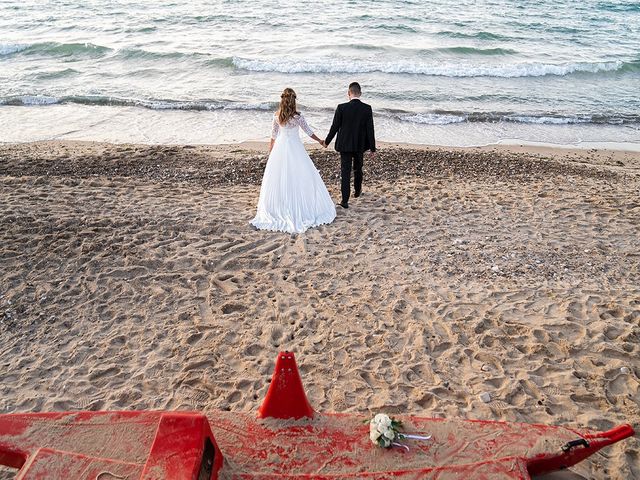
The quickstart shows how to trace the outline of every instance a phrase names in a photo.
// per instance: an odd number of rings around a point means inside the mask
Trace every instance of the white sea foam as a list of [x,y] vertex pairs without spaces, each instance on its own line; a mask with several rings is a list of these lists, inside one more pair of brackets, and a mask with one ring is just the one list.
[[457,123],[461,123],[467,121],[467,115],[461,115],[440,114],[432,113],[416,113],[418,114],[400,116],[401,120],[413,123],[431,125],[444,125]]
[[504,117],[504,120],[521,123],[541,124],[560,125],[590,123],[592,118],[572,117],[556,117],[546,116],[510,115]]
[[33,106],[44,105],[50,105],[59,103],[60,101],[58,98],[49,96],[33,95],[24,95],[22,96],[17,96],[4,99],[0,99],[0,103],[4,104],[15,105]]
[[238,69],[260,72],[301,73],[372,73],[377,72],[395,74],[413,74],[433,76],[460,77],[502,77],[506,78],[525,77],[537,77],[549,75],[562,76],[578,72],[596,73],[598,72],[615,71],[623,67],[624,62],[618,61],[590,63],[584,62],[557,64],[538,63],[500,64],[489,65],[485,64],[445,63],[428,63],[413,61],[390,61],[386,62],[361,60],[337,59],[312,60],[306,59],[299,60],[287,58],[264,60],[233,57],[233,63]]
[[10,43],[6,44],[0,44],[0,56],[10,55],[27,49],[31,45],[25,44],[19,44]]
[[0,105],[27,106],[37,105],[68,104],[111,106],[129,107],[134,106],[155,110],[257,110],[268,111],[277,109],[277,104],[273,102],[251,103],[243,103],[224,100],[196,100],[192,101],[121,98],[97,95],[86,95],[57,97],[40,95],[15,95],[17,96],[0,97]]
[[[273,104],[268,102],[260,103],[244,103],[225,101],[209,101],[205,100],[199,101],[139,100],[130,100],[110,99],[108,104],[115,105],[126,105],[130,104],[156,110],[271,110],[275,108]],[[67,100],[73,103],[72,98]]]
[[[467,113],[461,112],[456,114],[448,113],[422,113],[401,115],[397,116],[401,121],[419,124],[430,125],[444,125],[467,122],[472,123],[489,123],[504,122],[528,124],[553,125],[585,124],[594,122],[591,115],[577,116],[554,116],[542,114],[538,115],[527,115],[505,114],[494,112],[479,112]],[[619,120],[615,118],[611,119],[604,117],[597,123],[620,124]],[[389,115],[394,118],[397,115]]]

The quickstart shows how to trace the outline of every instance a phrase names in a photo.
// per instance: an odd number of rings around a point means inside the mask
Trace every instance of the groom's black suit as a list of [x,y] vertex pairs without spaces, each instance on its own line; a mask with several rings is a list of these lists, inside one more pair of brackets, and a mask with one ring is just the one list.
[[337,106],[332,125],[325,141],[328,146],[337,132],[335,148],[341,155],[341,182],[342,204],[347,205],[350,197],[350,181],[352,166],[354,171],[354,188],[356,197],[360,194],[362,187],[362,176],[363,154],[365,150],[376,151],[372,109],[369,105],[362,102],[357,98]]

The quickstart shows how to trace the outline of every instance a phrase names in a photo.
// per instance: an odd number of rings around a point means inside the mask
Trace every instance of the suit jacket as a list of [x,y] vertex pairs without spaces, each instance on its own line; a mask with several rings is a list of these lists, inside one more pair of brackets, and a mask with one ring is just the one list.
[[333,122],[325,141],[328,146],[337,132],[335,147],[337,152],[363,152],[367,150],[376,151],[373,118],[371,106],[362,102],[358,99],[353,99],[349,102],[338,105],[335,112]]

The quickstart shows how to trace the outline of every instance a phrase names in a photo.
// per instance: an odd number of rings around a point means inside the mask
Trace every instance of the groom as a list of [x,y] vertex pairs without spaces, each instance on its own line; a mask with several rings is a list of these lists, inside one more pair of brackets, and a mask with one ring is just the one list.
[[346,209],[350,196],[350,182],[352,166],[354,173],[354,197],[360,197],[362,189],[362,171],[364,151],[370,150],[372,159],[376,151],[372,107],[360,101],[361,87],[356,81],[349,85],[348,94],[350,101],[339,105],[336,109],[332,125],[324,143],[325,149],[330,143],[337,132],[335,148],[341,154],[341,188],[342,200],[338,205]]

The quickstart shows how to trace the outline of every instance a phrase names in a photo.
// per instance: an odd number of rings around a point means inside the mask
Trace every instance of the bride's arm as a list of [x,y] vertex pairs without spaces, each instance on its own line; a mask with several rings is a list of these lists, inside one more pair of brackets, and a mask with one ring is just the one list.
[[270,154],[273,148],[275,140],[279,132],[279,125],[277,117],[274,115],[273,119],[271,136],[270,140],[269,153]]
[[308,136],[320,144],[324,146],[323,140],[316,136],[311,129],[307,123],[303,115],[301,114],[300,113],[299,120],[299,125]]

